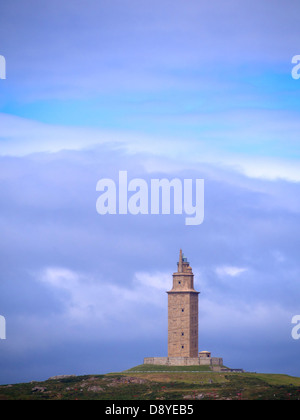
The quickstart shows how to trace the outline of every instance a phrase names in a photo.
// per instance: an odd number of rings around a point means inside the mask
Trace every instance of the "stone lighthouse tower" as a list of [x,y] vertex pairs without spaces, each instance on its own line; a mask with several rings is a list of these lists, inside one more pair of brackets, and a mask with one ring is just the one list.
[[199,292],[195,291],[194,286],[194,276],[189,263],[180,250],[178,269],[173,275],[173,288],[168,292],[168,358],[181,357],[198,358],[198,296]]
[[194,366],[203,365],[210,366],[212,370],[220,370],[223,365],[223,359],[218,357],[211,357],[211,351],[201,351],[198,355],[198,297],[199,293],[194,288],[194,276],[189,263],[180,250],[180,252],[177,272],[173,273],[173,288],[168,292],[168,357],[144,357],[144,365],[187,366]]

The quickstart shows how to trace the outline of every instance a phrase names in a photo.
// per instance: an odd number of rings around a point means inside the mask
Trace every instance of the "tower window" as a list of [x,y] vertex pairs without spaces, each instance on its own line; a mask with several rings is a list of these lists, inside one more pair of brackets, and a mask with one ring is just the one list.
[[181,284],[181,281],[178,281],[178,284]]
[[184,349],[184,345],[182,345],[181,348]]
[[183,307],[181,311],[184,312],[184,308]]
[[182,332],[181,335],[184,336],[184,332]]

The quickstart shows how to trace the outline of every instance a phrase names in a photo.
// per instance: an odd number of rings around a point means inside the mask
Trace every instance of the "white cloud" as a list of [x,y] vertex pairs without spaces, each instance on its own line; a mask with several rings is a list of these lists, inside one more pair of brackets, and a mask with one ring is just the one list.
[[[130,156],[138,153],[149,155],[143,161],[145,168],[148,172],[160,170],[166,171],[199,168],[199,164],[215,165],[221,168],[244,174],[251,178],[258,178],[271,180],[282,179],[296,182],[300,181],[300,167],[299,162],[296,158],[290,159],[283,157],[263,157],[251,152],[250,155],[234,152],[234,147],[231,153],[224,150],[222,144],[227,143],[228,136],[232,136],[231,131],[213,132],[203,133],[200,139],[196,139],[191,136],[183,140],[178,137],[169,136],[147,135],[141,132],[110,130],[103,130],[99,128],[93,128],[53,125],[1,113],[0,114],[1,135],[0,140],[0,156],[24,156],[35,153],[53,153],[63,150],[81,150],[92,149],[100,145],[107,144],[112,150],[120,148],[126,151]],[[243,132],[237,129],[229,143],[240,142],[240,138],[243,138]],[[221,120],[229,116],[217,114],[213,117],[206,116],[212,123],[219,118]],[[251,138],[260,138],[264,135],[253,132]],[[282,132],[287,125],[283,119],[280,124]],[[268,115],[269,124],[271,124],[272,116]],[[293,145],[288,146],[291,152]],[[275,118],[280,121],[280,115]],[[295,132],[299,131],[295,125]],[[265,147],[268,149],[268,140]],[[203,115],[199,119],[205,119]]]
[[216,274],[221,277],[225,276],[236,277],[240,276],[240,275],[248,270],[248,268],[237,267],[233,266],[220,266],[222,267],[217,267],[215,270]]
[[152,288],[157,289],[161,291],[166,291],[170,289],[172,278],[170,273],[159,272],[153,273],[141,272],[139,272],[135,274],[135,278],[137,282],[148,288]]
[[[170,275],[163,273],[135,273],[131,287],[129,284],[127,287],[114,283],[109,280],[97,279],[92,278],[87,274],[76,272],[67,268],[55,267],[47,267],[42,272],[36,273],[35,277],[52,288],[53,290],[58,292],[57,298],[63,302],[64,308],[64,316],[69,319],[81,323],[93,322],[100,319],[104,324],[111,323],[117,320],[122,320],[134,318],[139,310],[140,305],[148,305],[161,307],[165,304],[162,290],[167,290],[170,286]],[[147,323],[147,319],[139,321]]]
[[265,157],[254,156],[250,157],[245,155],[233,155],[228,157],[224,156],[224,162],[234,167],[242,173],[251,178],[257,178],[269,180],[283,179],[289,181],[296,182],[300,182],[300,163],[298,159],[292,159]]
[[121,142],[122,138],[115,133],[88,128],[72,127],[46,124],[36,121],[18,117],[6,114],[0,113],[0,124],[1,128],[0,147],[0,154],[11,156],[25,156],[33,153],[48,152],[53,153],[64,149],[71,150],[78,150],[108,142],[111,144],[115,142]]
[[[238,302],[238,300],[233,301],[229,299],[225,299],[217,302],[209,298],[202,298],[200,308],[200,313],[199,317],[200,329],[207,334],[213,332],[216,336],[225,334],[228,339],[241,340],[241,342],[248,333],[252,338],[256,332],[258,341],[271,340],[277,341],[289,339],[290,335],[291,327],[290,323],[291,319],[291,311],[278,303],[273,302],[259,301],[249,304],[244,301]],[[259,332],[261,335],[259,340],[258,337]]]

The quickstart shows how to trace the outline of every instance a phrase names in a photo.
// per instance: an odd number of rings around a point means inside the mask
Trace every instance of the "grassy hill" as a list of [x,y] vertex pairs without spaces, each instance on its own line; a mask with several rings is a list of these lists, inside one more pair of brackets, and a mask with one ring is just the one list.
[[274,399],[295,400],[300,399],[300,378],[277,374],[212,372],[206,367],[194,366],[188,367],[176,366],[168,367],[164,366],[140,365],[126,371],[102,375],[93,375],[62,377],[55,377],[42,382],[33,382],[20,384],[0,386],[0,400],[116,400],[192,400],[223,399],[227,400],[244,399],[253,400],[257,399],[268,400]]

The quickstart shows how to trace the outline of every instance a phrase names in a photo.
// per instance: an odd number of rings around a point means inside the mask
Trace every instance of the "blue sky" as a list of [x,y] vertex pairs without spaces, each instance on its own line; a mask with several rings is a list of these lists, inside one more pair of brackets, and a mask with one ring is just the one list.
[[[243,2],[237,0],[208,2],[168,0],[64,1],[18,0],[1,5],[0,28],[0,53],[7,61],[7,80],[0,80],[0,250],[0,312],[7,320],[7,340],[0,341],[0,383],[42,379],[58,374],[99,373],[124,369],[142,363],[143,356],[166,356],[166,292],[170,287],[180,248],[186,253],[194,270],[196,287],[200,290],[199,349],[211,350],[216,356],[223,357],[226,365],[251,370],[300,375],[298,360],[300,342],[291,338],[291,318],[299,313],[300,273],[299,259],[300,105],[300,81],[292,78],[292,56],[299,54],[299,6],[283,0]],[[127,170],[130,178],[205,178],[205,222],[199,226],[185,226],[183,216],[101,216],[96,213],[96,183],[101,178],[117,179],[119,170]]]

